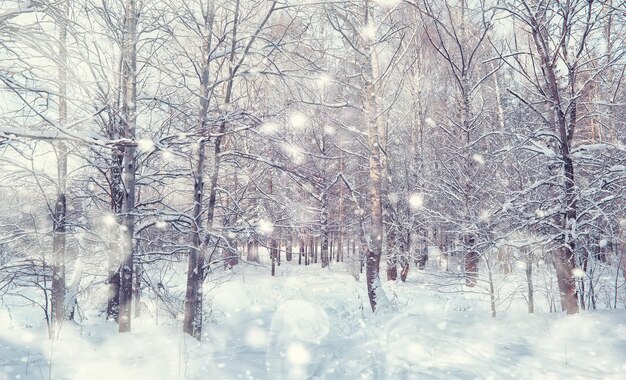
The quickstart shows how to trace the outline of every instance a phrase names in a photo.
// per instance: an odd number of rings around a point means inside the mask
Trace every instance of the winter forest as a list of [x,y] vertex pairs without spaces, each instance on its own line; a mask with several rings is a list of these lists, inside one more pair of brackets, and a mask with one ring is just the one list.
[[622,0],[0,0],[0,379],[447,379],[556,378],[619,379],[626,373],[626,5]]

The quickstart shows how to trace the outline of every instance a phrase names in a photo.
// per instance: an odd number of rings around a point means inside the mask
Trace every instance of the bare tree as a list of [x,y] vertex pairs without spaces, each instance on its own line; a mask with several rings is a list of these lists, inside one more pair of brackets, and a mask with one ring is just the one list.
[[[125,148],[124,152],[122,177],[124,189],[122,229],[122,266],[120,272],[119,315],[119,332],[128,332],[131,328],[131,319],[132,299],[135,240],[135,211],[136,165],[135,146],[131,144]],[[123,53],[122,78],[123,101],[122,112],[122,122],[125,138],[132,141],[135,137],[137,114],[137,87],[136,79],[137,65],[136,61],[137,55],[136,49],[137,39],[137,19],[139,10],[135,0],[126,0],[125,7],[125,23]]]

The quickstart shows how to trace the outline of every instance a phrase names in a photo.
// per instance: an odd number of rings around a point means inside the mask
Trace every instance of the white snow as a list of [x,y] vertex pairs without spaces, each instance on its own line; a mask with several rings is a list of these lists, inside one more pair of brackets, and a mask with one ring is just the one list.
[[133,321],[133,332],[118,335],[116,323],[103,322],[102,316],[93,315],[81,326],[65,323],[57,341],[48,340],[39,315],[31,309],[29,323],[18,325],[3,308],[0,317],[0,379],[38,380],[50,377],[58,380],[99,379],[297,379],[463,379],[486,378],[557,379],[561,378],[620,379],[626,369],[626,311],[622,310],[584,312],[576,316],[542,312],[527,314],[523,308],[511,305],[497,318],[489,317],[487,297],[476,293],[439,293],[429,272],[412,270],[406,283],[382,282],[386,292],[393,295],[394,310],[373,315],[369,310],[365,285],[348,274],[344,264],[332,262],[330,270],[321,271],[317,265],[301,266],[292,260],[277,267],[277,276],[271,278],[266,268],[236,266],[227,281],[214,282],[209,292],[211,323],[206,323],[204,339],[201,343],[181,333],[180,321],[161,318],[158,323],[150,312]]
[[156,146],[154,142],[150,139],[140,139],[137,141],[137,145],[140,150],[147,153],[152,152],[155,148]]
[[412,209],[417,210],[421,209],[423,206],[424,201],[423,200],[423,195],[418,193],[413,193],[409,198],[409,204]]
[[298,130],[304,128],[308,123],[308,119],[306,115],[300,112],[296,111],[293,111],[289,116],[289,122],[292,127]]
[[117,223],[115,216],[111,214],[105,214],[102,219],[103,224],[108,227],[111,227],[116,225]]
[[366,38],[370,40],[371,40],[375,39],[376,35],[377,28],[376,25],[370,22],[362,27],[361,32],[362,36]]
[[258,223],[257,229],[261,234],[265,235],[269,235],[274,231],[274,227],[273,223],[265,219],[260,219]]
[[271,135],[275,133],[280,129],[280,125],[276,123],[272,122],[264,122],[259,129],[265,134]]
[[483,156],[477,153],[472,155],[472,160],[473,160],[480,165],[484,165],[485,164],[485,160]]

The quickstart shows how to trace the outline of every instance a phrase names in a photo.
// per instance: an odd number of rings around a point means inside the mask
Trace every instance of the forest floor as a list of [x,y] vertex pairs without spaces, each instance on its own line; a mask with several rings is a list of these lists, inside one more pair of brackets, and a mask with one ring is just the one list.
[[[45,326],[18,324],[0,309],[0,379],[42,380],[47,379],[69,380],[212,379],[495,379],[510,378],[535,379],[623,379],[626,368],[626,310],[585,312],[575,316],[552,313],[527,314],[523,310],[512,308],[493,319],[484,295],[468,292],[442,292],[433,285],[427,272],[413,271],[406,283],[383,283],[394,309],[373,316],[369,310],[363,280],[357,281],[348,273],[344,264],[331,263],[331,269],[321,270],[318,265],[302,266],[290,261],[277,268],[277,277],[271,277],[265,267],[240,266],[225,279],[213,281],[207,287],[211,315],[205,327],[205,338],[199,343],[181,333],[180,321],[157,318],[151,312],[133,321],[133,333],[117,335],[115,324],[91,319],[81,326],[65,324],[57,341],[47,340]],[[32,310],[33,320],[38,318],[40,311]]]

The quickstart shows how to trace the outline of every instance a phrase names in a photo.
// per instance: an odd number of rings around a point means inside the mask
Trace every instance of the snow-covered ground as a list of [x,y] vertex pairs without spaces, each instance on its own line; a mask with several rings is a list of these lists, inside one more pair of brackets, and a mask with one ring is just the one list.
[[[318,265],[300,266],[292,262],[278,267],[277,277],[270,277],[267,268],[239,265],[230,277],[211,286],[208,295],[211,313],[204,340],[200,343],[181,333],[180,322],[148,315],[133,321],[133,333],[118,335],[115,324],[91,318],[82,326],[65,324],[58,340],[47,340],[45,326],[19,324],[6,313],[0,314],[0,379],[90,379],[306,379],[499,379],[503,378],[548,379],[574,378],[623,379],[626,372],[626,312],[622,310],[584,312],[576,316],[540,313],[531,315],[514,308],[491,319],[489,305],[484,295],[466,292],[442,293],[436,289],[427,273],[413,270],[407,283],[383,283],[396,310],[373,316],[369,310],[363,281],[357,281],[348,273],[344,264],[332,263],[330,270],[321,270]],[[40,311],[32,310],[34,321],[40,318]]]

